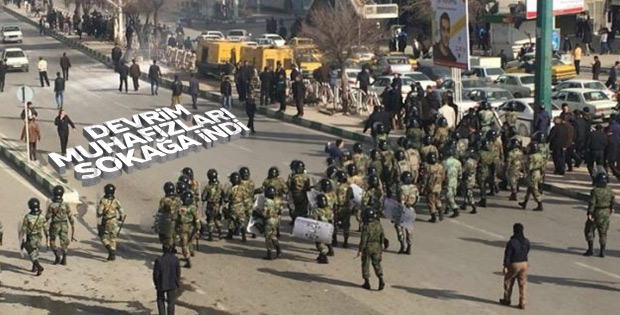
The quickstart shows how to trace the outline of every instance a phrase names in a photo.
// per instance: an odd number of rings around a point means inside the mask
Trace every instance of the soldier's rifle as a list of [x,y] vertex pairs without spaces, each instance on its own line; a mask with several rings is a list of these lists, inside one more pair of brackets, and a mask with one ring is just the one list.
[[119,236],[122,229],[127,216],[125,215],[122,220],[118,231],[116,237],[118,237]]

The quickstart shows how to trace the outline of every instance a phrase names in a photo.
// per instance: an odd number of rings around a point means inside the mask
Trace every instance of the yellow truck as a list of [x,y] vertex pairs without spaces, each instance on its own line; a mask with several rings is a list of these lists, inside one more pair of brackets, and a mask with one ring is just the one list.
[[259,72],[263,70],[267,66],[268,66],[275,70],[278,60],[280,62],[289,76],[291,70],[291,66],[294,61],[294,52],[292,48],[287,46],[276,47],[262,46],[241,46],[241,54],[245,60]]
[[[577,77],[576,70],[573,64],[566,63],[558,59],[552,59],[552,63],[551,67],[552,73],[552,82],[555,84],[560,81],[563,81],[575,78]],[[526,61],[512,61],[507,63],[505,70],[506,73],[525,73],[527,68]],[[534,67],[535,61],[534,62],[530,67]]]
[[213,76],[220,77],[223,75],[227,75],[232,73],[233,63],[245,59],[242,48],[247,47],[241,42],[235,42],[224,40],[200,40],[198,44],[196,63],[196,67],[201,74],[207,76]]

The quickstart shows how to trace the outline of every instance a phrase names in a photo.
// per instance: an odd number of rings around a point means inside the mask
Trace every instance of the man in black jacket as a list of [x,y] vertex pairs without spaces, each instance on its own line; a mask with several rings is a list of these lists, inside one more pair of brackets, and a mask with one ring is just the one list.
[[581,111],[575,110],[573,113],[575,118],[572,122],[573,127],[575,135],[574,142],[574,150],[575,168],[579,168],[583,160],[586,139],[588,132],[587,127],[587,123],[584,119]]
[[528,255],[530,248],[529,240],[525,237],[523,231],[524,229],[522,224],[516,223],[513,227],[513,235],[506,245],[503,263],[504,287],[504,297],[499,300],[500,304],[507,306],[511,305],[511,295],[515,280],[518,282],[519,290],[519,302],[518,307],[521,309],[525,309],[527,293],[527,281]]
[[586,147],[586,155],[587,167],[590,175],[593,176],[594,174],[594,162],[598,166],[603,166],[605,158],[605,151],[608,144],[608,139],[601,125],[597,124],[595,127],[595,131],[591,132],[589,137],[587,138]]
[[118,72],[122,55],[122,51],[120,47],[118,45],[114,45],[116,46],[112,49],[111,56],[111,58],[114,64],[115,70],[116,71]]
[[295,102],[297,109],[297,113],[294,117],[303,117],[304,113],[303,109],[304,103],[303,104],[305,93],[305,87],[302,81],[300,76],[296,76],[295,79],[294,83],[292,84],[292,88],[293,98]]
[[0,62],[0,92],[4,92],[5,80],[8,67],[4,63],[1,59]]
[[260,106],[264,106],[269,104],[270,95],[270,91],[272,84],[272,79],[273,75],[270,70],[270,66],[266,66],[259,76],[260,82]]
[[148,75],[150,80],[151,86],[151,91],[152,95],[158,95],[159,82],[161,75],[161,70],[159,66],[157,64],[157,60],[153,60],[153,64],[150,66]]
[[68,141],[69,131],[69,126],[71,126],[72,130],[75,131],[75,126],[71,119],[66,115],[64,110],[60,109],[54,123],[57,127],[57,131],[60,139],[61,149],[61,154],[65,156]]
[[69,59],[66,55],[66,52],[63,52],[63,54],[61,58],[60,59],[60,66],[62,70],[62,76],[65,81],[68,81],[69,79],[69,68],[71,67],[71,63]]
[[[179,260],[175,255],[176,251],[173,247],[164,246],[163,251],[163,255],[156,259],[153,270],[153,280],[157,293],[157,303],[159,315],[175,315],[176,290],[180,287],[181,270]],[[165,302],[169,303],[167,313]]]
[[55,73],[57,76],[54,82],[54,86],[55,98],[57,105],[57,109],[63,108],[64,100],[65,80],[62,78],[60,72]]
[[228,110],[231,110],[232,106],[232,85],[228,76],[226,76],[222,81],[220,85],[220,91],[221,95],[222,107]]
[[549,139],[550,149],[552,152],[552,156],[555,169],[554,174],[559,175],[565,175],[565,163],[564,150],[566,146],[568,132],[561,118],[555,116],[554,121],[555,126],[551,130],[549,135]]
[[371,135],[374,139],[377,135],[377,131],[375,127],[380,123],[385,127],[385,132],[389,137],[391,117],[389,112],[384,111],[381,106],[375,106],[373,112],[366,121],[364,126],[363,133],[364,133],[369,129],[371,129]]
[[124,60],[123,59],[118,67],[119,78],[120,80],[119,88],[119,92],[123,92],[122,91],[123,84],[125,87],[125,92],[128,93],[128,83],[129,67],[126,65]]
[[171,99],[171,103],[170,107],[173,108],[177,104],[181,104],[181,96],[183,88],[182,84],[178,76],[179,75],[174,75],[174,80],[171,86],[172,94]]
[[601,63],[598,56],[594,56],[594,63],[592,63],[592,70],[593,80],[599,80],[599,76],[601,71]]

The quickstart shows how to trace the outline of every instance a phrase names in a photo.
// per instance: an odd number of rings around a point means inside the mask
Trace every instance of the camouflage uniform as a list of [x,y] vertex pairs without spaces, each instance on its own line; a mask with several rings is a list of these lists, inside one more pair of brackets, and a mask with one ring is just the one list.
[[368,166],[370,162],[370,159],[366,154],[362,153],[354,153],[352,156],[352,160],[354,165],[356,166],[358,175],[364,175],[364,173]]
[[[331,204],[328,199],[328,206],[324,208],[319,208],[313,209],[313,213],[312,217],[316,220],[333,224],[334,222],[334,213]],[[334,252],[333,251],[331,244],[317,242],[316,245],[317,250],[323,255],[327,255]]]
[[354,197],[349,183],[341,183],[337,186],[336,193],[337,198],[336,207],[336,216],[337,216],[335,221],[339,223],[334,225],[335,229],[338,225],[342,229],[342,233],[345,241],[348,245],[348,240],[351,222],[351,216],[354,204],[350,199]]
[[[393,181],[395,187],[399,186],[398,185],[399,180],[400,181],[401,174],[405,172],[410,172],[412,168],[411,165],[407,159],[401,161],[397,161],[395,169],[393,173],[392,181]],[[395,188],[394,191],[398,190]]]
[[262,210],[262,215],[265,221],[265,239],[267,251],[271,251],[279,247],[277,235],[279,224],[280,205],[275,201],[266,197]]
[[233,186],[228,189],[225,194],[226,198],[225,198],[228,202],[227,214],[230,219],[228,227],[229,231],[239,229],[242,233],[242,235],[245,235],[245,228],[247,219],[245,210],[246,204],[247,191],[245,189],[240,183],[239,185]]
[[54,253],[57,253],[56,237],[59,236],[60,240],[61,252],[66,255],[68,246],[71,240],[68,234],[68,224],[72,225],[70,230],[74,231],[74,219],[68,205],[63,202],[53,202],[48,207],[45,219],[49,222],[49,228],[50,246]]
[[[397,194],[397,199],[404,207],[414,209],[414,208],[418,201],[419,197],[417,186],[415,184],[405,185],[403,184],[398,187]],[[412,234],[410,230],[402,226],[398,222],[394,222],[394,224],[398,238],[402,248],[406,247],[404,246],[410,247],[412,243]]]
[[442,185],[444,180],[444,169],[442,165],[438,163],[439,164],[427,164],[428,168],[426,174],[426,185],[425,190],[426,194],[427,202],[431,215],[435,215],[438,209],[441,209],[441,202],[440,198],[442,189]]
[[480,110],[478,113],[478,117],[480,124],[480,130],[481,130],[483,134],[485,134],[491,129],[493,122],[494,115],[492,111],[493,110],[486,109],[484,110]]
[[289,179],[288,183],[289,189],[291,193],[294,205],[294,210],[290,214],[294,223],[295,218],[299,216],[307,217],[308,213],[308,201],[307,197],[306,192],[310,190],[310,181],[305,173],[303,174],[293,174]]
[[585,226],[585,237],[588,242],[593,242],[595,237],[595,230],[598,231],[599,241],[602,249],[606,246],[607,233],[609,226],[609,222],[615,199],[613,191],[610,187],[595,187],[590,192],[590,198],[588,208],[588,213],[589,217],[592,217],[592,220],[588,219]]
[[156,222],[156,227],[160,241],[162,245],[170,247],[174,245],[176,231],[177,219],[177,213],[181,203],[179,199],[175,196],[168,196],[160,199],[158,212]]
[[392,150],[389,149],[384,151],[380,151],[382,158],[382,172],[380,177],[389,195],[391,191],[391,187],[393,182],[392,177],[395,167],[395,163],[394,154]]
[[41,244],[43,234],[46,240],[48,239],[48,231],[46,228],[46,220],[44,216],[40,213],[36,215],[29,213],[24,217],[23,223],[21,228],[22,232],[21,234],[25,235],[26,239],[22,245],[27,252],[31,261],[34,263],[38,261],[39,255],[39,251]]
[[523,152],[521,148],[517,147],[509,151],[506,162],[506,177],[512,194],[516,194],[518,191],[518,182],[520,178],[523,165]]
[[528,188],[525,196],[524,203],[529,199],[530,194],[533,195],[534,200],[539,203],[542,202],[542,194],[539,186],[540,186],[543,174],[544,164],[544,160],[543,156],[539,153],[535,153],[528,156],[528,160],[527,169],[528,172],[527,177]]
[[[384,238],[385,238],[383,229],[379,220],[377,219],[365,225],[362,229],[361,238],[359,246],[359,250],[362,254],[361,260],[362,264],[362,273],[363,279],[368,280],[370,277],[369,264],[372,263],[376,276],[380,278],[383,277],[383,273],[381,265],[383,246]],[[380,211],[380,207],[374,210],[376,211]]]
[[221,238],[221,211],[220,209],[223,201],[224,193],[222,188],[219,183],[209,183],[203,190],[201,195],[201,199],[206,205],[205,211],[207,224],[206,228],[209,235],[212,235],[214,228],[217,228],[218,233]]
[[493,182],[493,176],[494,176],[491,172],[491,166],[494,162],[495,158],[495,153],[491,150],[481,150],[479,153],[479,157],[477,175],[477,180],[480,185],[481,199],[485,203],[488,189],[488,184]]
[[450,137],[450,133],[448,128],[446,127],[437,127],[433,136],[432,140],[434,145],[438,148],[443,148],[445,144],[446,144]]
[[494,160],[491,169],[491,173],[492,175],[489,184],[493,184],[492,188],[493,188],[495,193],[495,177],[502,175],[502,170],[504,159],[504,154],[503,145],[501,140],[502,139],[498,137],[492,144],[492,151],[494,154]]
[[420,154],[418,150],[414,148],[406,149],[405,153],[407,157],[407,161],[409,162],[410,166],[410,171],[412,175],[413,179],[413,183],[416,184],[418,179],[419,174],[420,164],[422,160]]
[[200,231],[200,221],[198,211],[196,205],[181,205],[178,209],[177,228],[177,232],[179,236],[180,244],[184,258],[188,259],[190,255],[194,257],[193,241]]
[[289,190],[287,185],[285,181],[280,177],[273,178],[266,178],[263,182],[262,187],[263,191],[270,185],[276,188],[276,195],[273,199],[277,207],[278,213],[277,219],[278,221],[277,229],[279,232],[279,226],[281,221],[281,217],[280,217],[284,203],[284,199],[287,195]]
[[433,145],[426,145],[428,146],[424,146],[420,149],[420,153],[421,161],[423,161],[422,166],[422,172],[418,175],[423,175],[422,180],[420,184],[425,190],[426,187],[426,183],[429,166],[426,162],[428,160],[428,156],[432,153],[433,153],[437,156],[439,156],[439,152],[437,148]]
[[418,150],[421,148],[422,144],[422,139],[424,135],[424,131],[420,128],[408,128],[406,131],[406,136],[413,141],[413,147]]
[[464,195],[464,201],[461,209],[465,210],[467,206],[475,207],[473,194],[473,190],[476,185],[476,177],[478,162],[475,157],[468,157],[463,165],[463,173]]
[[250,179],[246,180],[241,180],[241,184],[240,184],[244,189],[246,193],[244,202],[244,206],[246,217],[248,218],[250,217],[254,201],[254,196],[255,186],[254,182]]
[[467,149],[469,146],[469,139],[465,138],[460,138],[456,143],[455,153],[457,158],[458,159],[462,161],[466,160],[466,153]]
[[462,177],[462,166],[460,161],[451,155],[450,157],[443,161],[443,167],[445,171],[445,183],[444,194],[446,202],[446,212],[450,210],[455,211],[459,208],[455,200],[457,189]]
[[508,126],[516,126],[517,118],[518,116],[516,112],[506,112],[504,116],[505,122]]
[[369,207],[382,214],[383,196],[383,191],[379,188],[371,188],[363,192],[362,201],[362,210]]
[[116,250],[117,241],[119,226],[117,224],[125,218],[125,213],[118,199],[116,198],[108,198],[104,197],[99,200],[97,211],[97,218],[101,218],[101,231],[99,235],[104,246],[113,252]]
[[192,179],[191,181],[190,179],[189,187],[193,195],[194,197],[195,195],[194,202],[197,208],[199,208],[199,204],[200,200],[198,197],[200,194],[200,184],[198,180],[194,179]]

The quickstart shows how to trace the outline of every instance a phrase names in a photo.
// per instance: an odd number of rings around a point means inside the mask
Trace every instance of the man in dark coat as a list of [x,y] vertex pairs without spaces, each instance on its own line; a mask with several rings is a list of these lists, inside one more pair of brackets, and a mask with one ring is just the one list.
[[111,56],[111,58],[114,64],[115,70],[117,73],[119,70],[119,68],[122,55],[122,51],[120,47],[118,45],[114,45],[116,46],[112,49]]
[[572,122],[575,134],[574,143],[574,150],[575,168],[579,168],[583,160],[585,144],[587,135],[588,135],[587,124],[583,117],[582,112],[578,110],[574,111],[575,118]]
[[263,71],[259,74],[260,84],[260,100],[259,102],[261,106],[268,105],[271,94],[270,91],[272,84],[272,79],[273,75],[270,70],[270,66],[266,66]]
[[141,70],[135,59],[132,59],[132,64],[129,69],[129,75],[132,79],[132,83],[133,85],[134,91],[138,91],[139,87],[139,79],[141,75]]
[[601,63],[598,56],[594,56],[594,63],[592,63],[592,70],[593,80],[599,80],[599,78],[601,70]]
[[63,54],[61,58],[60,59],[60,66],[62,70],[62,76],[65,81],[68,81],[69,79],[69,69],[71,66],[70,60],[69,59],[66,55],[66,52],[63,52]]
[[542,103],[536,110],[538,111],[536,111],[533,123],[533,128],[532,135],[536,132],[540,132],[545,135],[549,134],[548,133],[548,129],[550,125],[550,119],[549,114],[545,111],[544,106]]
[[592,176],[595,174],[594,169],[594,162],[598,166],[604,166],[605,151],[608,145],[608,139],[601,125],[597,124],[594,129],[587,138],[586,147],[586,157],[587,167],[590,175]]
[[371,131],[371,135],[374,139],[377,135],[377,131],[374,127],[380,123],[384,126],[386,134],[389,135],[390,130],[391,130],[390,126],[391,118],[389,112],[383,110],[382,106],[375,106],[373,112],[366,121],[364,126],[363,133],[365,133],[369,128]]
[[57,131],[59,136],[61,147],[61,154],[65,156],[68,141],[69,131],[69,125],[74,132],[76,129],[74,124],[70,118],[66,114],[63,109],[60,109],[58,115],[55,119],[54,123],[57,127]]
[[[181,270],[179,260],[175,255],[176,250],[172,247],[164,246],[163,251],[163,255],[156,259],[153,269],[153,280],[157,293],[157,303],[159,315],[170,315],[175,313],[176,291],[180,286]],[[166,301],[168,305],[168,312],[166,312]]]
[[124,61],[121,61],[118,68],[119,77],[120,81],[119,88],[119,92],[122,92],[122,88],[124,83],[126,94],[128,91],[128,82],[129,68],[125,63]]
[[294,117],[303,117],[304,113],[303,109],[304,103],[303,104],[305,93],[305,87],[302,80],[300,76],[296,76],[295,79],[294,83],[292,84],[292,88],[293,98],[295,102],[297,109],[297,113]]
[[549,135],[549,139],[550,149],[552,152],[552,156],[555,169],[554,174],[559,175],[565,175],[565,164],[564,151],[566,146],[567,140],[568,132],[561,118],[555,116],[554,121],[554,126],[551,130]]
[[197,103],[199,92],[199,81],[194,72],[190,74],[189,85],[189,93],[191,97],[192,101],[192,105],[194,109],[197,109]]
[[252,135],[253,134],[255,133],[254,124],[254,119],[257,108],[253,93],[252,91],[249,91],[246,98],[245,110],[248,118],[248,122],[247,126],[251,131]]

